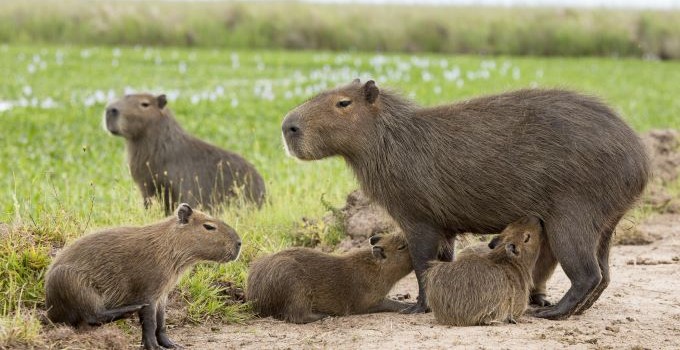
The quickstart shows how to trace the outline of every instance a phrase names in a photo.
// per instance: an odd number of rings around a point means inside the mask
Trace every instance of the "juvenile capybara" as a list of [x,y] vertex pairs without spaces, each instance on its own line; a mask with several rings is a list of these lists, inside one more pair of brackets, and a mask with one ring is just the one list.
[[265,185],[261,176],[251,164],[239,155],[219,148],[190,135],[180,126],[167,106],[167,100],[165,95],[154,96],[149,94],[131,94],[107,105],[105,115],[105,126],[110,133],[125,138],[129,165],[132,176],[140,189],[146,206],[150,203],[151,198],[156,197],[162,202],[167,215],[180,201],[209,210],[237,197],[261,207],[265,194]]
[[371,248],[357,249],[342,255],[332,255],[308,248],[291,248],[257,260],[250,266],[246,291],[246,300],[251,301],[255,311],[261,316],[270,316],[293,323],[306,323],[316,321],[330,315],[343,315],[404,310],[409,304],[386,298],[387,293],[402,278],[413,270],[410,257],[405,239],[397,233],[383,236],[377,235],[370,238]]
[[281,126],[288,152],[299,159],[311,160],[340,155],[354,172],[363,191],[390,214],[405,232],[419,284],[418,303],[405,312],[425,312],[427,307],[423,278],[427,263],[436,258],[441,241],[450,240],[462,232],[497,233],[517,217],[532,214],[544,219],[547,239],[534,272],[533,302],[546,306],[545,283],[559,261],[571,282],[571,287],[558,303],[536,313],[540,317],[558,319],[588,309],[609,283],[609,243],[616,224],[643,191],[650,173],[648,157],[639,138],[614,111],[595,98],[573,92],[555,89],[526,89],[433,107],[421,107],[393,92],[380,90],[372,80],[365,83],[356,80],[350,84],[321,93],[288,113]]
[[177,210],[176,215],[154,224],[142,227],[122,227],[109,229],[87,235],[75,241],[58,254],[48,270],[45,280],[47,316],[52,322],[63,323],[76,327],[96,326],[138,313],[142,327],[142,342],[146,349],[157,349],[161,346],[171,348],[176,345],[166,336],[165,309],[167,297],[183,273],[198,261],[228,262],[237,258],[240,252],[241,240],[235,231],[228,225],[183,203]]
[[532,283],[532,271],[538,256],[543,236],[540,219],[529,216],[510,224],[500,235],[498,240],[494,241],[495,249],[489,249],[489,244],[485,245],[487,251],[480,254],[469,253],[456,258],[455,262],[432,262],[431,267],[427,270],[425,283],[428,296],[428,303],[432,310],[437,321],[444,324],[459,326],[483,325],[498,321],[515,323],[515,319],[523,314],[526,309]]

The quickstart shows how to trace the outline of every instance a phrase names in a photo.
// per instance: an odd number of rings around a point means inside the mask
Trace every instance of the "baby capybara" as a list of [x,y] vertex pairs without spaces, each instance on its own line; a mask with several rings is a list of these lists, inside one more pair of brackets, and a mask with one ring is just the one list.
[[110,134],[125,137],[129,165],[132,176],[140,189],[146,206],[150,204],[151,198],[157,197],[162,202],[167,215],[181,201],[189,204],[193,207],[200,206],[209,210],[214,208],[225,202],[238,198],[262,206],[265,194],[265,186],[262,177],[250,163],[240,156],[207,143],[186,133],[178,123],[168,107],[165,95],[154,96],[149,94],[130,94],[106,106],[105,125]]
[[287,148],[292,155],[305,161],[340,155],[355,173],[363,191],[378,204],[383,206],[405,232],[419,284],[419,303],[405,312],[427,312],[423,278],[428,262],[436,258],[442,240],[450,240],[462,232],[497,233],[516,218],[530,213],[544,219],[547,238],[541,250],[534,274],[533,302],[546,306],[545,283],[559,261],[571,282],[571,287],[557,305],[547,307],[536,315],[540,317],[558,319],[588,309],[609,283],[609,243],[616,224],[643,191],[650,173],[648,156],[638,137],[615,112],[597,99],[577,93],[558,89],[528,89],[477,98],[458,103],[433,107],[422,107],[395,93],[379,89],[373,81],[355,82],[321,93],[291,111],[283,121],[282,130]]
[[66,247],[56,257],[48,270],[45,280],[47,316],[52,322],[68,324],[75,327],[85,327],[96,326],[138,313],[142,326],[142,342],[146,349],[157,349],[161,346],[171,348],[176,346],[166,335],[165,308],[167,297],[185,271],[199,261],[227,262],[236,259],[240,253],[241,240],[234,230],[226,224],[201,212],[192,210],[190,206],[184,203],[179,206],[176,215],[154,224],[142,227],[122,227],[109,229],[86,235]]
[[246,291],[246,300],[251,301],[255,311],[261,316],[270,316],[293,323],[305,323],[312,322],[331,315],[343,315],[404,310],[409,304],[385,298],[387,294],[394,285],[412,270],[411,260],[405,239],[397,233],[383,236],[377,235],[370,238],[371,248],[357,249],[342,255],[332,255],[308,248],[291,248],[257,260],[250,266]]
[[515,319],[523,314],[526,309],[532,282],[532,271],[538,256],[543,236],[540,220],[530,215],[512,223],[500,234],[499,239],[494,242],[496,248],[490,249],[487,243],[485,250],[478,249],[479,254],[470,253],[456,258],[455,262],[432,262],[426,274],[426,290],[428,294],[428,303],[439,323],[457,326],[485,325],[498,321],[515,323]]

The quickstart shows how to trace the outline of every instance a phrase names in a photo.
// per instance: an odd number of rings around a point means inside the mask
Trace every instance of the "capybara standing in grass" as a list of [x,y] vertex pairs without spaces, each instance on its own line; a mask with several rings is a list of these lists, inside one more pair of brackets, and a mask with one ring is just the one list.
[[250,266],[246,291],[246,300],[251,301],[255,310],[260,316],[270,316],[293,323],[305,323],[312,322],[331,315],[343,315],[404,310],[409,304],[386,298],[387,293],[402,278],[413,270],[405,239],[399,233],[382,236],[377,235],[370,238],[371,248],[357,249],[342,255],[332,255],[308,248],[291,248],[257,260]]
[[201,212],[192,210],[190,206],[184,203],[179,206],[176,215],[154,224],[142,227],[120,227],[89,234],[75,241],[58,254],[47,272],[45,280],[47,316],[52,322],[65,323],[75,327],[96,326],[138,313],[142,326],[142,342],[146,349],[156,349],[160,346],[171,348],[176,345],[166,336],[165,317],[165,307],[168,294],[173,289],[182,273],[199,261],[227,262],[238,258],[241,244],[240,238],[230,226]]
[[381,90],[371,80],[363,84],[356,80],[351,84],[321,93],[293,110],[285,118],[282,128],[287,148],[292,155],[303,160],[313,160],[338,155],[353,169],[364,192],[387,210],[405,232],[419,284],[419,302],[406,312],[423,312],[428,310],[422,280],[429,260],[436,259],[441,240],[449,240],[462,232],[497,233],[517,217],[532,214],[544,219],[547,238],[534,271],[533,302],[546,305],[545,284],[558,261],[571,281],[571,287],[557,305],[547,307],[535,315],[556,320],[588,309],[609,283],[608,259],[611,236],[618,221],[637,199],[646,185],[650,171],[647,154],[637,135],[616,113],[595,98],[564,90],[526,89],[434,107],[421,107],[395,93]]
[[194,207],[201,205],[204,209],[211,209],[227,201],[238,197],[261,206],[265,195],[265,186],[262,177],[250,163],[237,154],[223,150],[187,134],[178,123],[168,107],[165,95],[154,96],[149,94],[130,94],[106,106],[105,124],[108,131],[114,135],[121,136],[126,139],[128,158],[131,174],[141,191],[146,206],[154,196],[162,201],[167,215],[181,201],[189,204]]
[[540,250],[543,234],[540,219],[529,215],[510,224],[493,243],[495,249],[489,249],[488,243],[483,254],[470,253],[456,258],[455,262],[432,262],[426,273],[426,290],[428,294],[428,304],[431,308],[437,321],[444,324],[459,326],[486,325],[495,322],[515,322],[516,318],[522,315],[526,309],[532,283],[532,272]]

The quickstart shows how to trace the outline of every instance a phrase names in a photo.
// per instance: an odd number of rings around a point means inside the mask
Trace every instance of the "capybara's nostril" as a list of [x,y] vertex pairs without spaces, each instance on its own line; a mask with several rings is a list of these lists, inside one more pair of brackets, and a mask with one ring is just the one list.
[[300,116],[296,114],[292,114],[288,116],[287,116],[284,121],[282,127],[282,132],[286,135],[295,135],[300,133],[299,117]]
[[108,109],[107,107],[106,114],[109,116],[117,116],[119,114],[119,110],[117,108],[113,107],[109,107]]

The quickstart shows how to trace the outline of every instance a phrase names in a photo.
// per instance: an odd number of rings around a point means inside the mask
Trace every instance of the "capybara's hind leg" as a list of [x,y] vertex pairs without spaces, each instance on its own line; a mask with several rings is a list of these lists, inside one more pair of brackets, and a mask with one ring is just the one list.
[[103,310],[104,304],[102,298],[97,292],[78,271],[67,265],[60,265],[50,271],[46,283],[46,295],[47,315],[49,320],[58,323],[66,323],[75,327],[84,327],[100,325],[96,314]]
[[563,319],[570,316],[581,306],[600,283],[602,276],[595,252],[599,239],[599,233],[589,223],[589,214],[585,206],[575,210],[573,204],[571,208],[565,207],[557,211],[560,215],[547,220],[545,224],[551,249],[571,283],[571,287],[557,304],[535,313],[536,317],[552,319]]
[[450,238],[445,238],[441,240],[438,256],[438,261],[450,262],[454,260],[455,254],[454,250],[455,244],[455,236]]
[[398,312],[403,310],[411,306],[412,304],[390,299],[384,298],[379,304],[372,307],[366,313],[390,312]]
[[550,306],[551,304],[547,299],[547,282],[553,273],[557,264],[557,261],[549,245],[548,239],[544,239],[540,248],[540,252],[533,271],[533,280],[534,286],[531,292],[529,303],[533,305],[541,307]]
[[130,305],[112,309],[108,309],[104,311],[97,313],[94,319],[97,324],[109,323],[120,319],[132,317],[136,313],[149,304],[139,304],[137,305]]
[[576,314],[581,314],[588,309],[598,300],[600,296],[607,287],[610,281],[609,266],[609,255],[611,244],[611,238],[620,219],[620,217],[603,230],[599,242],[597,254],[598,263],[601,271],[602,279],[599,284],[587,300],[576,312]]

